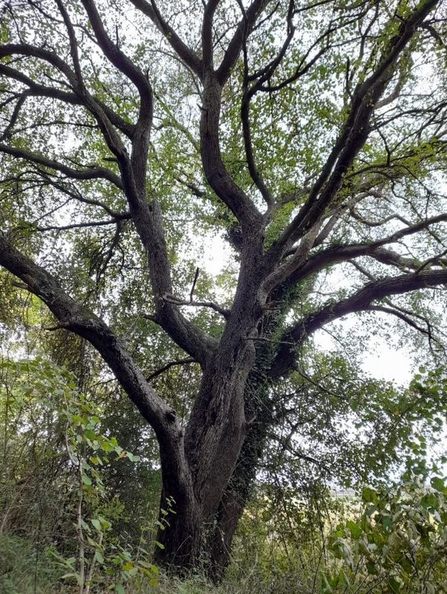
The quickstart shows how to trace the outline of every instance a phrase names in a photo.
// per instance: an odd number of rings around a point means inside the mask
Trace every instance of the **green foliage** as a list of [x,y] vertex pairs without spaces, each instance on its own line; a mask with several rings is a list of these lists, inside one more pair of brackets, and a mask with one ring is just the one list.
[[[84,543],[84,584],[93,591],[144,592],[156,581],[158,592],[210,592],[202,577],[192,577],[183,584],[158,575],[149,557],[153,542],[147,531],[134,529],[130,538],[128,516],[135,512],[134,522],[144,522],[156,512],[159,476],[154,451],[141,449],[141,434],[130,407],[117,409],[117,395],[111,393],[95,402],[79,393],[70,374],[44,357],[2,361],[1,413],[4,420],[1,431],[5,478],[0,489],[6,538],[18,530],[30,539],[22,541],[24,550],[37,551],[40,559],[46,559],[48,575],[38,565],[36,580],[48,581],[47,592],[56,591],[62,574],[66,589],[80,583],[79,544]],[[359,476],[384,477],[396,457],[409,468],[429,469],[428,444],[433,442],[432,435],[443,434],[441,419],[445,410],[445,374],[441,368],[431,372],[421,369],[408,390],[398,390],[385,383],[367,379],[339,356],[318,356],[308,367],[313,375],[296,374],[280,391],[271,393],[279,421],[285,403],[280,398],[288,385],[287,404],[295,403],[295,421],[318,417],[322,425],[301,423],[301,431],[308,441],[295,444],[295,453],[285,458],[284,439],[288,428],[281,420],[278,449],[268,448],[269,464],[264,467],[268,480],[254,497],[241,526],[228,579],[218,592],[245,592],[289,594],[298,586],[303,593],[317,593],[323,568],[327,583],[337,592],[345,582],[339,566],[347,561],[330,557],[328,566],[324,566],[327,533],[334,521],[344,513],[339,500],[332,500],[324,487],[325,473],[318,474],[315,463],[304,458],[310,452],[343,476],[342,461],[347,475],[355,468]],[[400,507],[375,486],[363,491],[365,505],[377,507],[373,520],[379,513],[396,516],[394,532],[409,524]],[[421,489],[418,503],[426,526],[444,510],[444,483],[436,477],[429,499]],[[368,527],[367,538],[378,539],[376,523],[367,527],[364,520],[355,520],[355,510],[346,517],[341,538],[347,539],[352,552]],[[431,581],[436,584],[442,564],[435,545],[429,540],[417,566],[420,575],[433,567]],[[383,557],[383,549],[371,553],[379,575],[391,571],[390,557]],[[11,592],[26,592],[29,586],[17,580],[20,570],[13,569],[6,576]],[[361,432],[368,426],[370,441],[356,443],[356,438],[340,431],[348,423]],[[160,387],[173,390],[184,372],[174,367],[170,384],[165,377]],[[141,485],[154,493],[150,510],[141,498]],[[172,501],[161,514],[162,522],[168,522],[176,504]],[[409,484],[397,488],[402,501],[411,491]],[[372,438],[375,432],[382,445],[380,456]],[[383,519],[381,530],[389,530],[389,519]],[[146,457],[143,461],[131,453],[136,450]],[[327,450],[316,451],[317,444],[326,444]],[[140,505],[146,510],[147,517],[138,514]],[[32,456],[23,456],[23,451],[33,451]],[[400,542],[401,553],[408,549]],[[147,467],[147,478],[140,472]],[[343,385],[343,398],[338,397]]]
[[275,437],[267,446],[262,467],[272,482],[286,489],[308,490],[312,484],[336,485],[340,488],[356,488],[363,483],[388,484],[407,469],[415,469],[416,464],[423,468],[430,460],[441,458],[446,406],[444,371],[440,368],[431,374],[418,375],[408,388],[396,386],[389,382],[375,379],[364,373],[359,366],[336,353],[321,354],[310,351],[301,354],[301,367],[287,380],[272,388],[269,398],[269,409],[274,420],[272,427]]
[[49,594],[56,591],[62,573],[53,562],[48,552],[40,550],[24,538],[0,533],[0,593],[5,594]]
[[[41,357],[20,361],[4,360],[1,365],[0,410],[3,420],[0,431],[2,442],[2,485],[0,489],[0,533],[5,533],[5,568],[14,556],[8,553],[16,542],[14,534],[26,534],[22,544],[24,553],[21,563],[27,563],[27,550],[39,560],[35,568],[36,584],[46,579],[39,559],[45,558],[52,576],[56,575],[66,583],[77,583],[80,592],[121,591],[125,583],[138,575],[149,584],[157,583],[158,569],[152,564],[145,546],[149,545],[143,537],[129,544],[112,526],[120,522],[124,512],[123,504],[107,483],[111,464],[138,463],[140,458],[122,447],[101,423],[101,408],[78,392],[71,376],[66,370]],[[29,587],[21,580],[15,561],[5,573],[9,593],[26,592]]]
[[[117,497],[109,493],[104,483],[102,469],[112,458],[116,461],[126,458],[132,462],[139,462],[139,457],[123,449],[114,436],[108,436],[101,431],[100,420],[95,411],[96,407],[78,393],[76,398],[71,398],[66,404],[64,415],[67,421],[67,446],[69,458],[77,474],[78,499],[77,510],[77,534],[79,542],[78,561],[74,556],[66,560],[54,553],[60,564],[67,569],[62,579],[75,578],[82,592],[89,590],[93,584],[118,591],[123,588],[123,584],[140,572],[156,583],[157,568],[143,559],[134,559],[132,553],[126,550],[111,536],[112,522],[121,515],[123,508]],[[113,582],[109,587],[108,582]]]
[[323,594],[330,594],[338,592],[353,593],[373,592],[379,594],[418,593],[435,594],[447,591],[447,488],[445,479],[434,475],[428,483],[426,475],[413,475],[395,488],[378,490],[367,486],[362,490],[361,514],[353,513],[352,518],[339,525],[331,535],[329,541],[330,554],[328,568],[323,574]]

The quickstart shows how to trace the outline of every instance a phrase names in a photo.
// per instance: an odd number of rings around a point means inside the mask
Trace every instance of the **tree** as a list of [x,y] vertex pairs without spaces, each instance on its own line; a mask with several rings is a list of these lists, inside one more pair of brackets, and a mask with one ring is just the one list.
[[[161,510],[172,510],[159,537],[158,559],[180,568],[193,566],[207,550],[215,576],[225,567],[234,532],[243,511],[272,420],[270,408],[273,387],[292,372],[308,337],[334,320],[359,312],[383,312],[426,335],[435,349],[436,331],[415,300],[398,297],[442,290],[447,281],[444,240],[447,211],[442,189],[445,170],[445,5],[439,0],[381,2],[332,0],[320,2],[220,1],[172,3],[149,1],[42,0],[4,3],[1,29],[0,68],[2,98],[0,264],[15,277],[14,285],[39,297],[57,322],[45,323],[51,331],[76,333],[96,350],[155,433],[159,444],[163,484]],[[217,304],[210,278],[196,268],[188,239],[212,232],[226,235],[236,266],[229,303]],[[196,393],[184,424],[169,398],[150,385],[160,370],[194,363],[201,371]],[[160,331],[170,339],[172,357],[149,375],[150,358],[159,358]],[[327,280],[332,273],[346,281],[339,291]]]

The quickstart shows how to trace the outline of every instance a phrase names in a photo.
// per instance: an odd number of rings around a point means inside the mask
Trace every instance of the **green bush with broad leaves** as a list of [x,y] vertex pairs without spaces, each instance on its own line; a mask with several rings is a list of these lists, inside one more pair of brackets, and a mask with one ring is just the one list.
[[383,489],[363,487],[361,501],[361,514],[338,525],[329,538],[329,558],[326,570],[322,575],[322,594],[342,593],[351,594],[441,594],[447,592],[447,490],[446,479],[439,476],[428,477],[425,472],[410,477],[395,488]]

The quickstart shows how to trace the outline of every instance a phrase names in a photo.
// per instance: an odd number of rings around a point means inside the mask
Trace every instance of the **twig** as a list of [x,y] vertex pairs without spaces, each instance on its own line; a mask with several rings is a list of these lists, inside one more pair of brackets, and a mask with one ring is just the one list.
[[169,294],[163,295],[163,300],[168,303],[175,305],[180,305],[200,307],[208,307],[214,310],[219,313],[226,318],[228,318],[230,314],[230,310],[222,307],[212,302],[206,301],[202,301],[182,300],[174,296]]
[[69,327],[69,323],[60,323],[55,326],[47,327],[43,327],[42,329],[46,331],[50,331],[51,332],[63,329],[67,329]]
[[192,304],[193,300],[193,295],[197,281],[199,273],[199,268],[197,268],[195,274],[191,290],[190,295],[190,301]]
[[154,314],[142,313],[141,316],[143,318],[153,322],[159,325],[160,325],[160,323],[158,319],[156,314]]
[[252,336],[249,336],[245,337],[245,341],[246,340],[267,342],[277,344],[281,344],[293,346],[297,346],[295,342],[291,342],[272,339],[265,337],[262,336],[258,337]]
[[172,361],[156,371],[151,374],[146,378],[147,382],[149,382],[169,369],[174,366],[182,365],[192,363],[196,363],[195,359],[191,357],[186,358],[175,361]]

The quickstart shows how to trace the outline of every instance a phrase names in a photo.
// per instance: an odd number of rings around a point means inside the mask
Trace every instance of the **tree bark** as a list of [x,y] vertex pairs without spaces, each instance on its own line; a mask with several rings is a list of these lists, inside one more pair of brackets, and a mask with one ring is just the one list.
[[220,582],[231,560],[231,551],[234,537],[239,523],[250,497],[255,480],[259,462],[266,439],[267,422],[255,421],[250,428],[242,447],[236,465],[235,471],[222,496],[213,529],[208,538],[209,562],[209,575],[216,584]]

